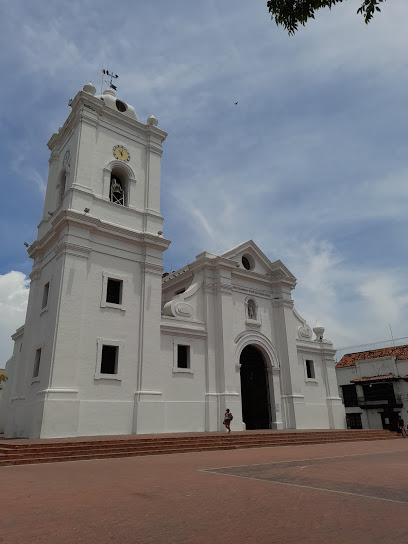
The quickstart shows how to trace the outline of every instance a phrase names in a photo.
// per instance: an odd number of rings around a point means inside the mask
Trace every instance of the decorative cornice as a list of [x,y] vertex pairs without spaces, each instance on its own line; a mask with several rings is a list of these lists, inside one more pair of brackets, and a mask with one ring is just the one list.
[[25,325],[23,325],[19,327],[11,337],[14,342],[16,340],[25,333],[24,332]]
[[161,333],[168,335],[177,336],[183,336],[191,338],[198,338],[200,339],[207,338],[207,331],[203,329],[201,330],[196,328],[190,327],[180,324],[165,324],[161,323]]
[[57,246],[55,250],[55,256],[57,260],[63,255],[69,255],[82,258],[88,259],[89,255],[93,250],[90,248],[67,242],[64,242]]
[[161,278],[164,269],[165,268],[161,265],[156,264],[147,262],[144,262],[140,263],[142,270],[152,275],[160,276]]
[[232,295],[232,290],[233,292],[232,285],[225,284],[219,283],[217,283],[213,286],[215,294],[225,294]]
[[146,149],[152,153],[161,157],[163,153],[163,152],[162,148],[157,145],[155,145],[151,143],[149,143],[148,145],[147,143]]
[[282,307],[292,309],[294,306],[294,301],[280,298],[273,298],[272,301],[272,305],[274,308],[278,308]]
[[163,277],[163,283],[166,283],[175,278],[190,271],[190,267],[188,264],[187,266],[183,268],[173,272],[165,277],[164,279]]
[[38,391],[37,396],[45,395],[43,396],[48,399],[50,395],[75,395],[75,396],[80,392],[76,389],[70,388],[46,388],[48,389]]
[[106,222],[88,215],[72,210],[63,210],[52,221],[52,228],[44,235],[42,239],[33,243],[29,249],[29,255],[32,259],[43,253],[47,248],[51,246],[58,232],[66,226],[73,225],[77,227],[83,228],[89,231],[119,239],[128,242],[134,242],[164,251],[170,245],[170,241],[160,236],[145,232],[137,231],[124,227]]
[[164,141],[167,135],[167,133],[160,129],[146,125],[135,119],[125,116],[106,106],[102,100],[91,95],[83,91],[79,91],[73,100],[72,105],[72,111],[63,125],[56,134],[53,134],[48,143],[48,148],[61,147],[62,143],[65,138],[66,133],[81,122],[85,122],[95,126],[99,125],[110,128],[114,125],[116,130],[120,130],[128,133],[129,137],[138,142],[146,146],[153,135],[160,141]]
[[30,280],[33,282],[40,278],[41,272],[41,270],[39,269],[34,269],[29,275]]
[[249,295],[254,295],[269,299],[272,298],[272,294],[270,290],[266,290],[254,288],[250,288],[238,285],[233,285],[232,288],[234,292],[237,292]]
[[315,355],[317,354],[321,355],[325,355],[325,359],[331,361],[336,351],[335,349],[331,348],[327,348],[321,349],[320,345],[313,341],[308,341],[296,339],[296,344],[298,352],[307,353],[311,353]]

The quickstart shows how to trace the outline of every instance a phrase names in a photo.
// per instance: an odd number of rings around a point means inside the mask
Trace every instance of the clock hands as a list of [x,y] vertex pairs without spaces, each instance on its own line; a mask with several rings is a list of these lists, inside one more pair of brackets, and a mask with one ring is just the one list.
[[113,149],[113,153],[116,158],[123,161],[129,161],[130,157],[130,155],[127,149],[122,145],[115,145]]

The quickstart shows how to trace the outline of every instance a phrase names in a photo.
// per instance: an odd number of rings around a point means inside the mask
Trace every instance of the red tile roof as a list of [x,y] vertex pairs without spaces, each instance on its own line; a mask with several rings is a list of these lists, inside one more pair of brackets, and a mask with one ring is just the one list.
[[353,383],[358,383],[374,381],[379,381],[390,380],[388,381],[396,380],[400,379],[400,377],[390,373],[390,374],[379,376],[369,377],[365,377],[357,378],[353,380],[350,381]]
[[355,361],[358,360],[372,359],[373,358],[394,356],[398,360],[403,360],[408,359],[408,345],[377,349],[354,353],[344,355],[341,360],[337,363],[335,368],[342,368],[346,367],[355,366]]

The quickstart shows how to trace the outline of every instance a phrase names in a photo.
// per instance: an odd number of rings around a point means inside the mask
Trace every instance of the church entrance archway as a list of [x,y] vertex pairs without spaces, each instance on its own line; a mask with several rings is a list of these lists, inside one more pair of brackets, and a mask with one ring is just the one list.
[[248,345],[242,351],[240,358],[241,397],[243,422],[245,423],[247,429],[269,429],[271,420],[270,411],[270,397],[268,375],[265,361],[263,356],[259,349],[252,345]]

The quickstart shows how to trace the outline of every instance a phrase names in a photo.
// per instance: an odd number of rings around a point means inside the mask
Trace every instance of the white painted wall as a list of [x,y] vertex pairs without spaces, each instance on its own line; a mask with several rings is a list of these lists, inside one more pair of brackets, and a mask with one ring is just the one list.
[[[344,411],[337,393],[332,343],[313,339],[312,330],[295,311],[291,294],[297,281],[280,261],[271,262],[251,240],[220,256],[204,252],[192,263],[162,280],[162,253],[170,244],[160,234],[163,219],[160,212],[160,171],[161,147],[166,135],[150,118],[145,126],[131,113],[124,117],[114,109],[115,101],[111,92],[106,103],[89,92],[89,85],[74,98],[72,114],[48,144],[51,151],[50,171],[43,215],[36,242],[28,249],[34,262],[25,328],[15,334],[16,348],[7,368],[10,378],[3,399],[5,436],[44,437],[221,430],[224,411],[228,406],[234,414],[233,429],[243,430],[241,401],[240,356],[247,344],[257,347],[264,356],[271,399],[271,428],[344,428]],[[103,344],[116,345],[119,351],[117,375],[100,375],[100,356]],[[122,305],[113,307],[106,303],[104,288],[108,277],[123,281]],[[126,206],[119,206],[108,201],[111,173],[119,175],[126,188]],[[189,345],[191,366],[187,371],[177,368],[177,344]],[[125,163],[113,158],[112,149],[119,143],[130,151],[131,160]],[[316,375],[314,380],[305,379],[304,358],[313,359]],[[40,375],[33,379],[35,353],[41,347]],[[42,309],[44,285],[50,282],[48,306]],[[60,202],[61,175],[66,177],[65,194]],[[250,271],[243,266],[243,255],[251,263]],[[70,160],[63,162],[69,149]]]
[[[350,385],[352,381],[358,378],[380,376],[389,374],[393,374],[400,377],[408,375],[408,360],[397,360],[392,356],[361,360],[356,360],[354,366],[335,369],[340,393],[341,396],[341,386],[346,385]],[[363,428],[382,429],[383,427],[380,413],[383,412],[383,408],[373,409],[362,409],[358,407],[346,407],[344,411],[348,414],[359,413],[361,417]],[[394,391],[397,395],[401,395],[402,408],[394,408],[394,412],[400,413],[405,422],[408,423],[408,381],[400,379],[400,380],[393,382]],[[357,395],[362,398],[363,394],[362,386],[357,384]]]

